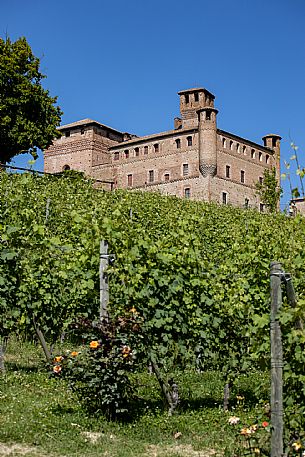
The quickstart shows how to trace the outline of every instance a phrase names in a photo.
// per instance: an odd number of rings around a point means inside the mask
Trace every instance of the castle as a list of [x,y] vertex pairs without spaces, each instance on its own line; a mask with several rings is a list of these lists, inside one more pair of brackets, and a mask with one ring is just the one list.
[[252,206],[263,212],[264,206],[256,194],[255,183],[262,182],[264,170],[275,167],[278,180],[280,175],[280,143],[281,137],[275,134],[269,134],[263,137],[263,146],[217,128],[217,110],[214,106],[214,95],[204,88],[193,88],[178,92],[180,99],[180,117],[174,118],[174,129],[168,131],[141,137],[117,130],[90,119],[85,119],[59,127],[63,137],[56,140],[44,153],[45,172],[55,173],[70,169],[78,170],[100,181],[100,185],[110,189],[121,188],[149,190],[197,200],[211,201],[239,206]]

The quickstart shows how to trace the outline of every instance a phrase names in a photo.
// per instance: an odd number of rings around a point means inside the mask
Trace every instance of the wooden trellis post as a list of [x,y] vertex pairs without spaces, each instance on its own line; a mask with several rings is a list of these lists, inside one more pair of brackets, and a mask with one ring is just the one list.
[[271,261],[270,270],[271,311],[270,320],[271,361],[271,424],[272,428],[271,433],[271,457],[282,457],[283,453],[283,382],[282,378],[283,364],[283,360],[282,341],[280,323],[278,317],[278,312],[282,303],[282,293],[281,284],[283,276],[283,272],[280,263]]

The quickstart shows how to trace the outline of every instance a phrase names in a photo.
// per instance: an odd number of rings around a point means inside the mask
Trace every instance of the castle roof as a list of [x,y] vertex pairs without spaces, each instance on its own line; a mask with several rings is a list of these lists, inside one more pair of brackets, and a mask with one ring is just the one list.
[[215,99],[215,97],[211,92],[206,89],[202,87],[195,87],[197,88],[192,88],[184,90],[178,92],[178,95],[182,95],[187,93],[200,92],[204,92],[208,94],[214,99]]
[[98,127],[113,131],[123,135],[123,132],[119,131],[118,130],[113,128],[94,120],[87,118],[75,122],[63,125],[58,128],[58,130],[65,130],[78,127],[90,125],[98,126]]

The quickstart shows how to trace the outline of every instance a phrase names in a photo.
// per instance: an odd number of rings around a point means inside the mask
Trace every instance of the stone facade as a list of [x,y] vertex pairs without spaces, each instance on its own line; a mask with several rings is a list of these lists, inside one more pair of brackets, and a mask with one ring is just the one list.
[[290,216],[295,216],[299,214],[303,216],[305,216],[305,199],[304,197],[301,197],[293,199],[290,202],[289,208],[289,212]]
[[263,146],[217,128],[217,111],[214,107],[214,95],[202,88],[194,88],[177,93],[180,97],[180,117],[175,118],[173,130],[142,137],[118,131],[93,120],[87,119],[60,127],[63,136],[54,142],[44,153],[46,172],[55,173],[68,169],[83,171],[88,175],[98,180],[97,184],[107,188],[125,188],[158,191],[164,194],[170,194],[192,199],[218,202],[222,204],[255,207],[262,211],[263,206],[256,195],[255,183],[262,179],[264,170],[275,166],[278,178],[280,174],[280,136],[273,134],[263,136]]

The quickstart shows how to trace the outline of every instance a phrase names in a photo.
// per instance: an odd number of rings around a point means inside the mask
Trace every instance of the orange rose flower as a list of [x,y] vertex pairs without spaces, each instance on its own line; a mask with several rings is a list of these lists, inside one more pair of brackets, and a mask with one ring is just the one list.
[[90,343],[90,347],[91,349],[95,349],[99,347],[99,342],[97,341],[91,341]]
[[62,370],[61,366],[57,365],[53,367],[53,372],[57,374],[61,372]]
[[80,353],[76,351],[72,351],[74,352],[71,352],[71,356],[74,357],[75,357]]
[[131,313],[137,313],[137,311],[135,307],[132,307],[130,310]]
[[54,358],[54,362],[61,362],[63,359],[63,357],[61,356],[57,356]]

